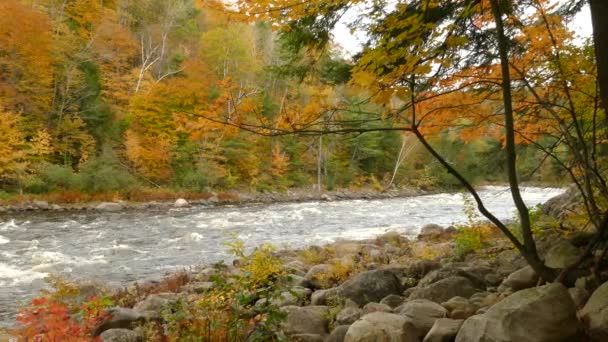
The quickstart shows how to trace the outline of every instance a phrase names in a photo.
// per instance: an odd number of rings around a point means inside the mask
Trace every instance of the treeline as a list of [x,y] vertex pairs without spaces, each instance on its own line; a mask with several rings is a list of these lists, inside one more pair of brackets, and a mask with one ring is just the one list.
[[[277,190],[292,187],[320,186],[326,188],[373,185],[380,188],[393,184],[423,187],[451,186],[456,183],[414,140],[395,130],[333,135],[302,135],[282,134],[317,122],[322,111],[324,122],[332,122],[333,115],[342,122],[358,122],[371,112],[381,112],[378,105],[366,100],[367,90],[348,84],[351,66],[336,46],[321,51],[294,49],[293,34],[277,34],[268,24],[244,22],[224,12],[220,3],[207,2],[203,5],[190,0],[2,0],[0,4],[0,188],[5,192],[41,193],[70,190],[92,193],[117,191],[124,193],[139,187],[157,187],[194,191],[221,189]],[[502,181],[504,161],[500,143],[488,137],[478,137],[466,142],[452,129],[433,138],[439,149],[450,159],[456,161],[470,177],[485,181]],[[552,180],[560,178],[548,162],[537,168],[542,154],[531,149],[523,156],[522,176],[530,180]],[[331,108],[339,103],[342,109],[338,115]]]

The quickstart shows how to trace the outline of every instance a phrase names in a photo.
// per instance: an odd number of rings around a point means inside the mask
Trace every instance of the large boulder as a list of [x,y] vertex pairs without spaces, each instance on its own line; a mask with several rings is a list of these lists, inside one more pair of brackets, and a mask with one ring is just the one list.
[[419,339],[422,339],[430,330],[437,319],[447,317],[448,311],[440,305],[434,302],[424,299],[415,299],[407,302],[399,307],[399,314],[405,316],[413,323],[417,330]]
[[480,291],[471,281],[469,278],[458,276],[453,276],[438,281],[425,287],[418,287],[410,294],[409,299],[427,299],[437,303],[441,303],[457,296],[468,298],[475,293]]
[[391,272],[387,270],[374,270],[360,273],[356,275],[341,285],[340,295],[353,301],[359,305],[362,306],[370,302],[378,302],[390,294],[401,294],[402,288],[399,279]]
[[576,316],[576,309],[566,287],[558,283],[519,291],[518,291],[490,308],[483,314],[472,316],[466,320],[457,335],[456,342],[565,342],[576,341],[582,328]]
[[608,282],[605,282],[595,290],[580,313],[582,319],[586,326],[593,341],[608,341]]
[[568,241],[562,240],[550,248],[545,256],[545,262],[546,266],[553,268],[561,269],[565,268],[569,266],[575,262],[580,258],[581,252],[578,248],[574,246]]
[[303,307],[293,306],[286,306],[281,309],[286,313],[286,318],[281,327],[284,333],[288,335],[303,334],[311,334],[324,335],[328,333],[329,318],[329,307],[325,306],[307,306]]
[[420,340],[417,335],[417,330],[411,321],[404,316],[391,313],[379,312],[374,312],[363,317],[350,326],[345,336],[344,342],[419,342]]
[[432,327],[422,342],[452,342],[455,338],[464,321],[465,320],[460,319],[456,319],[440,318],[435,321]]
[[535,286],[539,279],[538,275],[536,273],[529,265],[512,273],[502,282],[501,287],[506,287],[516,291],[529,288]]

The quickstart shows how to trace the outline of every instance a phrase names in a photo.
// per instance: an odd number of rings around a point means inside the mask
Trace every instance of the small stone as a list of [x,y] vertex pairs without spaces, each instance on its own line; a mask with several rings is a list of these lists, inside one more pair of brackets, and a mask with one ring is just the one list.
[[189,202],[186,199],[180,198],[176,200],[174,204],[174,207],[179,208],[187,207],[189,206]]

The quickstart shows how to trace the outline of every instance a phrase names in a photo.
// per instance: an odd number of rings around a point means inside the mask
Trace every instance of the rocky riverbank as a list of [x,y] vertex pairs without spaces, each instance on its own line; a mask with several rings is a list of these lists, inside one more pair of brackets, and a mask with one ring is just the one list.
[[303,189],[280,192],[257,192],[253,193],[232,191],[228,192],[211,192],[197,195],[192,198],[177,198],[173,200],[138,202],[121,201],[80,203],[52,203],[42,200],[35,200],[14,204],[0,205],[0,213],[47,212],[93,211],[102,212],[115,212],[131,210],[165,210],[173,208],[182,208],[192,206],[207,206],[238,205],[252,203],[302,202],[313,201],[328,201],[362,199],[380,199],[426,195],[438,192],[407,188],[378,191],[371,189],[364,189],[353,191],[347,189],[335,191],[323,192]]
[[[160,282],[141,284],[114,294],[120,304],[107,310],[108,317],[92,332],[104,341],[140,341],[161,340],[158,334],[168,334],[174,338],[200,321],[206,321],[214,314],[212,308],[228,294],[236,297],[256,295],[244,302],[241,298],[220,310],[222,317],[235,314],[234,305],[240,306],[236,320],[252,331],[275,313],[282,315],[276,325],[271,326],[272,333],[289,341],[363,342],[368,341],[436,342],[445,341],[470,342],[492,341],[545,342],[565,341],[606,341],[608,337],[608,281],[598,286],[583,274],[562,284],[538,285],[539,279],[516,251],[498,235],[492,236],[483,249],[459,259],[455,258],[457,246],[457,230],[428,224],[415,242],[395,233],[387,233],[373,240],[359,241],[341,241],[322,247],[313,247],[302,251],[286,250],[237,259],[234,265],[217,265],[204,268]],[[567,238],[552,231],[544,231],[538,246],[548,265],[557,268],[563,268],[581,253],[581,239]],[[257,274],[277,276],[271,281],[257,279],[265,284],[262,292],[249,291],[258,285],[254,280]],[[100,289],[87,287],[85,293],[93,294]],[[214,328],[227,331],[229,322]],[[201,339],[207,341],[223,341],[223,339]],[[183,309],[191,304],[194,311]]]

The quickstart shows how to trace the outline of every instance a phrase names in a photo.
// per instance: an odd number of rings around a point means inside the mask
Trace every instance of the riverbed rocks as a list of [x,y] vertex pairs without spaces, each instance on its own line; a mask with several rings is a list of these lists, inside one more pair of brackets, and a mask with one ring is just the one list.
[[[278,252],[282,259],[281,273],[290,275],[276,282],[277,290],[270,298],[254,298],[252,308],[247,307],[246,319],[262,319],[262,315],[256,316],[263,305],[271,304],[286,315],[277,333],[290,341],[361,342],[391,341],[420,342],[511,342],[577,342],[584,323],[596,341],[608,341],[608,285],[604,284],[587,300],[590,291],[576,287],[568,289],[558,284],[537,286],[539,279],[530,267],[523,267],[518,256],[507,246],[499,244],[487,253],[460,258],[431,254],[427,260],[414,253],[416,245],[433,246],[429,241],[404,240],[399,234],[392,232],[377,238],[364,241],[339,241],[329,246],[309,249],[314,253],[307,258],[293,251]],[[180,299],[185,300],[217,290],[216,277],[225,276],[225,281],[232,281],[231,276],[245,276],[246,269],[238,263],[234,265],[209,267],[193,272],[192,281],[182,286],[179,294],[162,292],[149,295],[131,308],[111,309],[110,320],[96,330],[102,337],[110,335],[140,336],[137,326],[152,319],[162,326],[168,324],[160,313]],[[563,265],[578,249],[565,246],[547,248],[546,258]],[[336,265],[345,271],[328,283],[328,274],[335,277]],[[451,249],[454,245],[453,241],[441,241]]]

